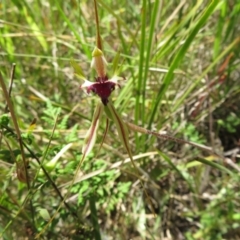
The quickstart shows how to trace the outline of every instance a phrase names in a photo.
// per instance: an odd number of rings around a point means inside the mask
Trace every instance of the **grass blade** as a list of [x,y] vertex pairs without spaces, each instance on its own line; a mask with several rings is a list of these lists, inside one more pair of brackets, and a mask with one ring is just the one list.
[[214,11],[217,6],[220,2],[217,0],[213,0],[209,5],[204,13],[201,17],[181,48],[173,60],[169,69],[169,70],[164,79],[163,84],[159,91],[157,95],[157,98],[153,106],[151,113],[150,119],[148,125],[148,127],[150,130],[154,119],[154,117],[157,111],[157,109],[161,103],[160,102],[162,98],[167,90],[170,84],[173,80],[173,75],[174,70],[178,67],[184,57],[194,38],[204,24]]

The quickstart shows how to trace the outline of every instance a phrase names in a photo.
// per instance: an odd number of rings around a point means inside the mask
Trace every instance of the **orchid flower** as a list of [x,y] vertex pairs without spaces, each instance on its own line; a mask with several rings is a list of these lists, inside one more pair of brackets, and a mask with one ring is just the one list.
[[[108,119],[112,119],[115,123],[117,127],[118,132],[120,139],[125,147],[131,159],[131,154],[130,147],[128,143],[128,135],[127,126],[118,114],[112,103],[110,99],[109,99],[112,92],[116,86],[120,87],[118,80],[124,79],[115,75],[109,79],[106,70],[107,66],[107,62],[104,56],[102,51],[97,47],[95,47],[92,53],[92,57],[91,67],[95,69],[98,76],[95,78],[95,82],[91,82],[84,77],[83,72],[80,67],[72,60],[72,65],[75,70],[75,74],[85,82],[81,85],[81,89],[85,89],[88,94],[95,93],[102,100],[97,105],[94,113],[92,123],[85,137],[84,144],[82,149],[83,157],[87,156],[92,149],[95,143],[97,132],[99,126],[99,122],[104,109],[108,117],[107,122],[108,127]],[[106,128],[104,136],[106,135],[107,130]]]
[[100,97],[103,104],[107,106],[108,100],[108,99],[115,88],[116,85],[120,87],[120,85],[116,82],[120,79],[123,79],[120,77],[114,76],[113,78],[109,79],[106,73],[106,70],[107,62],[102,52],[99,48],[95,47],[94,52],[93,50],[92,56],[93,58],[91,63],[91,67],[95,69],[97,73],[97,77],[95,78],[95,82],[91,82],[85,79],[84,85],[83,83],[81,87],[81,89],[86,89],[88,94],[92,92],[96,94]]
[[[118,135],[120,140],[124,147],[129,157],[134,168],[139,171],[137,167],[134,162],[129,141],[128,128],[138,131],[138,129],[134,128],[130,125],[124,122],[121,117],[116,110],[114,106],[109,98],[116,85],[120,87],[117,81],[124,78],[114,76],[113,78],[109,79],[107,75],[106,70],[107,63],[102,52],[99,48],[95,47],[95,48],[92,54],[93,59],[91,65],[95,69],[97,73],[97,77],[95,78],[95,82],[91,82],[84,78],[83,73],[81,69],[76,63],[72,62],[72,64],[78,76],[84,80],[84,82],[81,87],[82,89],[86,89],[88,94],[92,92],[96,94],[100,97],[101,101],[98,103],[94,113],[92,122],[90,127],[86,135],[82,149],[82,158],[77,168],[80,169],[81,165],[85,158],[91,151],[95,143],[98,128],[100,119],[104,109],[107,116],[107,123],[103,139],[100,148],[101,148],[103,142],[107,132],[109,123],[109,119],[113,120],[117,128]],[[149,200],[150,205],[153,212],[153,206],[151,201],[145,189],[144,190],[145,194]],[[117,65],[118,58],[119,56],[117,55],[112,65]],[[144,183],[140,180],[142,187]]]

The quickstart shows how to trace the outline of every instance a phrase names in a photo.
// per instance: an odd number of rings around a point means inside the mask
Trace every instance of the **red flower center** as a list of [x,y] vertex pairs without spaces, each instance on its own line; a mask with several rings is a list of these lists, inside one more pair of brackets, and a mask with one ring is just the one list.
[[111,94],[111,93],[115,88],[116,83],[109,81],[107,81],[108,78],[106,77],[105,79],[101,78],[98,77],[96,80],[97,82],[92,84],[92,85],[87,88],[87,92],[89,93],[90,91],[96,93],[101,99],[103,104],[106,105],[108,103],[108,99]]

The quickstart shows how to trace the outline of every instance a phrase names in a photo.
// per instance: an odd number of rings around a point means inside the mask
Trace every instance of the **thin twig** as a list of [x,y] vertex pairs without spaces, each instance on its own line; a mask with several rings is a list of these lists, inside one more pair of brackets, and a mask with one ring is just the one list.
[[25,174],[26,177],[28,190],[30,190],[29,175],[28,177],[27,166],[27,162],[25,156],[23,147],[23,143],[20,130],[18,124],[17,120],[12,103],[10,98],[9,97],[8,90],[7,92],[6,86],[3,80],[1,72],[0,73],[0,81],[1,87],[3,91],[9,109],[13,122],[19,144],[22,158],[23,162],[24,162]]
[[[16,64],[14,63],[13,62],[11,71],[10,80],[8,94],[9,98],[11,99],[12,86],[13,84],[15,74],[15,70]],[[4,112],[7,113],[8,111],[8,104],[6,104]]]
[[[15,68],[16,64],[14,62],[12,65],[11,74],[9,88],[8,92],[9,98],[11,98],[11,94],[13,82],[15,73]],[[1,128],[0,135],[0,146],[1,148],[2,138],[2,130]],[[7,102],[4,109],[5,114],[6,113],[8,112],[8,107]]]
[[97,29],[96,44],[99,49],[102,50],[102,46],[100,33],[99,24],[98,14],[97,5],[97,0],[94,0],[95,16],[96,25]]
[[221,154],[218,153],[213,149],[204,145],[196,143],[182,139],[176,138],[170,135],[163,133],[159,133],[143,128],[131,123],[127,122],[124,123],[132,130],[145,134],[153,135],[157,137],[157,138],[169,140],[178,143],[183,144],[187,144],[202,150],[208,152],[213,155],[216,156],[224,162],[236,170],[240,173],[240,169],[233,161],[228,158],[226,158]]
[[196,143],[182,139],[173,137],[173,136],[163,133],[159,133],[143,128],[131,123],[127,122],[125,122],[129,128],[130,129],[134,131],[135,131],[146,134],[153,135],[161,139],[164,139],[173,141],[178,143],[191,145],[198,148],[208,152],[212,154],[214,154],[222,158],[221,156],[213,151],[211,147],[208,147],[201,144]]
[[[0,81],[1,87],[3,91],[7,104],[9,110],[13,121],[13,123],[17,136],[21,153],[22,160],[24,164],[24,175],[26,178],[27,187],[29,192],[31,191],[30,186],[29,177],[27,169],[28,163],[27,165],[27,160],[26,160],[23,146],[23,142],[17,120],[12,103],[11,99],[10,98],[11,88],[8,94],[8,92],[1,73],[0,71]],[[34,218],[34,211],[32,203],[32,202],[30,199],[31,213],[33,222],[33,226],[35,229]],[[11,73],[11,77],[10,82],[13,82],[14,74],[15,70],[15,66],[14,64]],[[11,84],[10,85],[11,87]]]
[[[213,135],[213,121],[212,112],[211,95],[211,90],[212,92],[211,84],[209,80],[208,76],[206,76],[207,90],[207,94],[206,96],[208,104],[209,118],[209,134],[211,146],[211,147],[215,152],[215,147]],[[207,165],[206,166],[202,174],[201,179],[199,186],[199,192],[202,193],[207,186],[209,182],[211,166]]]

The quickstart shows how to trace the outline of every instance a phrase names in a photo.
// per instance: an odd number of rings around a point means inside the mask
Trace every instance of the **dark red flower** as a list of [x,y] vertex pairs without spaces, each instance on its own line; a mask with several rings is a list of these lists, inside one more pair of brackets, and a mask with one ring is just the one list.
[[115,76],[109,80],[106,74],[106,67],[107,63],[101,50],[97,48],[95,48],[92,54],[93,58],[91,65],[96,71],[98,75],[94,82],[91,82],[87,80],[85,80],[84,84],[80,87],[83,89],[85,88],[88,94],[92,92],[98,95],[101,99],[103,104],[107,105],[108,101],[108,97],[109,98],[116,85],[120,87],[117,81],[123,78]]

